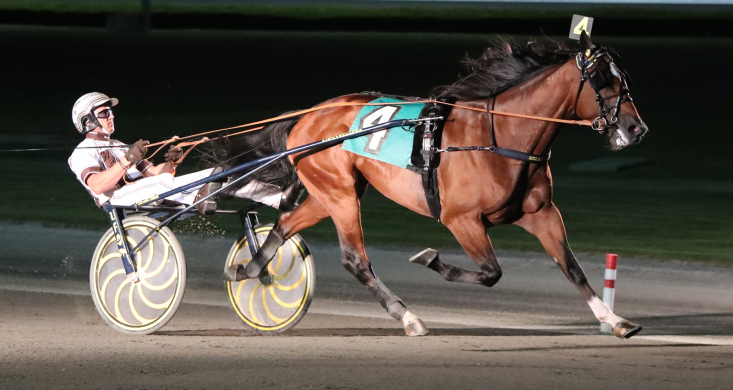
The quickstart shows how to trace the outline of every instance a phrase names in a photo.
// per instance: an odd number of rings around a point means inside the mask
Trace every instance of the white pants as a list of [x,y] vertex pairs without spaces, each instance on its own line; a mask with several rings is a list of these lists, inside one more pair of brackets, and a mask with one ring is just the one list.
[[[133,205],[138,202],[158,195],[209,176],[213,170],[214,168],[176,177],[169,173],[165,173],[155,176],[147,177],[126,185],[116,191],[110,199],[111,205]],[[199,190],[203,186],[198,186],[171,196],[165,199],[185,204],[192,204]]]
[[[178,188],[185,185],[205,178],[211,175],[213,168],[175,177],[169,173],[165,173],[155,176],[144,178],[118,189],[109,200],[111,205],[127,206]],[[253,180],[245,186],[237,190],[233,195],[239,197],[251,199],[275,208],[279,206],[282,192],[278,186]],[[171,201],[191,205],[202,186],[197,186],[166,198]]]

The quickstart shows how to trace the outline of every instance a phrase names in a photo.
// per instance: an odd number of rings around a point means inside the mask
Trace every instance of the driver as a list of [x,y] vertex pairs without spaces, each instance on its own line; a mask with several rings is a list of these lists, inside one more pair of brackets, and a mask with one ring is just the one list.
[[[128,149],[109,147],[125,144],[110,138],[115,129],[111,107],[118,105],[118,99],[96,92],[92,92],[84,95],[77,100],[72,109],[72,120],[78,131],[86,137],[77,147],[68,160],[69,165],[79,181],[94,199],[99,208],[107,202],[113,205],[128,206],[220,172],[222,168],[212,168],[181,176],[175,177],[176,163],[182,156],[182,149],[172,146],[165,154],[165,163],[154,165],[145,158],[149,142],[144,140],[137,141]],[[253,180],[233,194],[238,197],[248,198],[275,208],[292,207],[278,186]],[[173,195],[165,199],[175,202],[190,205],[221,187],[221,183],[212,182]],[[208,199],[195,207],[204,214],[213,213],[216,209],[216,202]]]

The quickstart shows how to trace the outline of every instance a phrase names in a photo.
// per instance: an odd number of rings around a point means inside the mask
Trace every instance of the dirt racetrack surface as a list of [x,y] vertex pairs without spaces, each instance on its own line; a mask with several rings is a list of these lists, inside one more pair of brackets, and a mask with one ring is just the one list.
[[6,389],[43,388],[66,389],[86,388],[125,389],[220,389],[224,388],[409,389],[485,388],[506,389],[581,389],[606,387],[652,389],[730,389],[733,370],[733,348],[726,347],[657,341],[641,338],[624,341],[602,335],[572,335],[532,330],[460,328],[428,323],[432,335],[420,338],[406,338],[391,320],[309,313],[296,329],[285,335],[273,337],[249,337],[233,323],[233,313],[225,307],[184,304],[169,325],[156,335],[141,337],[126,336],[110,329],[97,314],[90,297],[28,292],[0,291],[0,312],[4,313],[0,331],[0,387]]
[[282,337],[250,337],[235,327],[221,327],[232,322],[232,313],[224,307],[184,304],[172,322],[159,334],[146,337],[130,337],[113,331],[101,320],[88,297],[67,295],[2,291],[0,295],[1,313],[14,313],[2,321],[0,384],[5,388],[233,388],[248,384],[261,388],[329,388],[333,389],[370,388],[476,388],[490,386],[494,388],[583,388],[610,385],[624,387],[672,389],[729,388],[733,364],[733,354],[730,348],[651,341],[643,339],[620,341],[607,336],[563,335],[551,332],[495,329],[450,328],[432,325],[432,336],[422,338],[406,338],[392,321],[357,317],[309,314],[296,330]]
[[[368,248],[377,273],[430,328],[429,336],[408,339],[403,330],[341,266],[336,244],[310,244],[316,260],[316,294],[307,316],[292,330],[279,336],[253,336],[245,332],[230,307],[220,278],[222,262],[230,240],[181,236],[187,257],[189,281],[182,306],[171,322],[154,335],[138,337],[121,334],[109,327],[95,311],[85,274],[89,255],[79,248],[92,248],[100,233],[24,225],[0,226],[4,255],[0,277],[0,389],[157,389],[300,388],[335,389],[444,389],[449,388],[544,389],[632,388],[647,389],[731,389],[733,373],[733,269],[676,262],[660,263],[620,258],[615,312],[646,327],[641,334],[627,341],[599,334],[597,322],[577,291],[544,254],[498,253],[505,277],[493,288],[447,283],[430,270],[408,263],[409,250]],[[581,254],[581,262],[594,286],[602,286],[603,256]],[[442,259],[470,268],[471,264],[464,254],[445,251]],[[31,249],[17,236],[40,244]]]

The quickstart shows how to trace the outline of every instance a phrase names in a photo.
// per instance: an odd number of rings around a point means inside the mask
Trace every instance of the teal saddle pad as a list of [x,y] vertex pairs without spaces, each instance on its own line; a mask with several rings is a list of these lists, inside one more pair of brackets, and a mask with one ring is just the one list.
[[[410,162],[413,144],[414,128],[395,127],[359,137],[344,141],[341,149],[406,169]],[[364,106],[357,115],[349,130],[354,131],[394,120],[409,119],[417,119],[425,104],[421,103],[404,104],[406,101],[390,98],[379,98],[369,103],[395,103],[394,105]]]

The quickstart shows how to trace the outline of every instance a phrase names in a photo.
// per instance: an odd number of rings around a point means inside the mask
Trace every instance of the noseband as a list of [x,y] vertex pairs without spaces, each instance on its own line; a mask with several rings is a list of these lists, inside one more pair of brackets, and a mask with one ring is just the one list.
[[[587,80],[596,94],[596,100],[599,106],[599,116],[592,121],[592,128],[597,131],[603,132],[610,127],[615,127],[619,121],[618,114],[622,103],[633,101],[630,95],[627,84],[627,76],[614,62],[612,57],[604,46],[594,51],[587,57],[581,52],[576,57],[576,66],[581,72],[580,83],[575,101],[574,112],[577,116],[577,106],[583,87]],[[618,77],[620,81],[620,87],[617,95],[611,95],[606,97],[602,97],[600,91],[604,88],[613,84],[613,77]],[[609,64],[610,72],[603,72],[598,65],[598,61],[605,61]],[[606,101],[616,97],[616,102],[612,105],[607,105]]]

